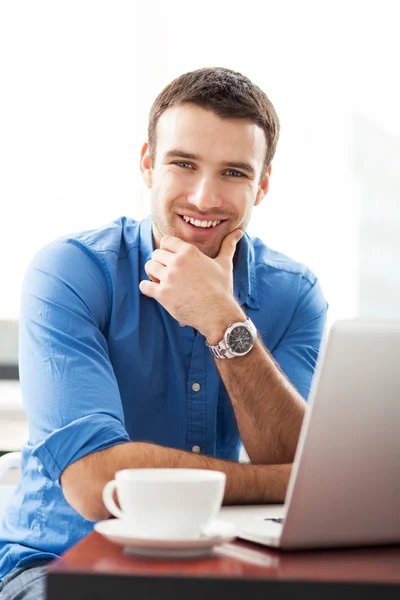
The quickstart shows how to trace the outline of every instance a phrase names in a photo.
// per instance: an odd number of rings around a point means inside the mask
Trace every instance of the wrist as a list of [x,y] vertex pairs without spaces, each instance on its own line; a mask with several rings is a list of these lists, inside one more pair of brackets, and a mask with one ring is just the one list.
[[244,321],[247,318],[246,315],[237,303],[233,302],[233,304],[218,308],[219,309],[215,311],[213,319],[202,332],[209,345],[213,346],[218,344],[223,339],[226,329],[231,323]]

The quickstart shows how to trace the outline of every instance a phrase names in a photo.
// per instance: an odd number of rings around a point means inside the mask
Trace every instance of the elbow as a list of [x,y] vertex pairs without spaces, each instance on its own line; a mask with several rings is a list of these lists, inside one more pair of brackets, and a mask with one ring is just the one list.
[[76,511],[83,517],[88,521],[95,522],[107,519],[110,517],[110,514],[104,507],[90,508],[83,507],[80,511]]
[[73,488],[72,489],[68,486],[63,487],[64,496],[69,505],[84,518],[89,521],[95,522],[109,518],[110,514],[103,504],[101,493],[88,493],[87,489],[81,490]]
[[103,482],[98,478],[89,477],[87,472],[83,474],[79,467],[78,463],[74,463],[65,469],[61,476],[60,481],[65,499],[71,507],[85,519],[93,522],[109,518],[110,514],[103,503],[102,496],[102,491],[106,482]]

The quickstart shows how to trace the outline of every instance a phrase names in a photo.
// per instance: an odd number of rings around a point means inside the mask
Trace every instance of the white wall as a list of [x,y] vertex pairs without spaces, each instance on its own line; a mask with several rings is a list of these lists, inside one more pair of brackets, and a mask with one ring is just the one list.
[[282,134],[274,166],[270,192],[264,204],[256,210],[249,230],[274,247],[309,265],[319,275],[330,306],[330,320],[357,315],[359,303],[359,231],[363,189],[353,175],[354,153],[352,118],[358,112],[387,131],[399,131],[398,53],[396,25],[400,5],[393,1],[247,0],[192,1],[164,0],[141,3],[125,0],[3,0],[0,5],[0,264],[1,279],[0,318],[18,317],[20,287],[24,271],[32,254],[47,241],[70,231],[99,226],[124,214],[140,219],[148,211],[148,197],[138,174],[139,149],[146,136],[147,114],[155,95],[175,76],[197,67],[219,65],[243,71],[267,92],[277,109],[282,125]]

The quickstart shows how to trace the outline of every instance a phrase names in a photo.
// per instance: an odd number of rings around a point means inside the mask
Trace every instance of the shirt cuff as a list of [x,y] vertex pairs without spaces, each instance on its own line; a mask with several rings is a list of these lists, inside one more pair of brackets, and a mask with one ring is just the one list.
[[96,414],[86,416],[76,420],[62,428],[51,432],[44,440],[32,447],[32,454],[39,462],[39,471],[46,477],[54,482],[59,483],[59,479],[62,473],[67,466],[88,454],[102,450],[112,446],[130,441],[128,434],[120,421],[105,414]]

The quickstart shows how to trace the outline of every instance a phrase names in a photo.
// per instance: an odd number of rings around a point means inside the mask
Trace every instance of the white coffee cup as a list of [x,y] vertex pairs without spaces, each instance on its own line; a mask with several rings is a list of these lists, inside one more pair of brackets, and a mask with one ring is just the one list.
[[[125,521],[130,533],[139,537],[158,539],[190,539],[199,537],[210,521],[216,518],[221,506],[225,489],[226,475],[219,471],[175,468],[177,469],[127,469],[116,472],[115,479],[107,483],[103,490],[103,500],[106,507],[114,516]],[[120,509],[114,502],[113,493],[116,488]]]

